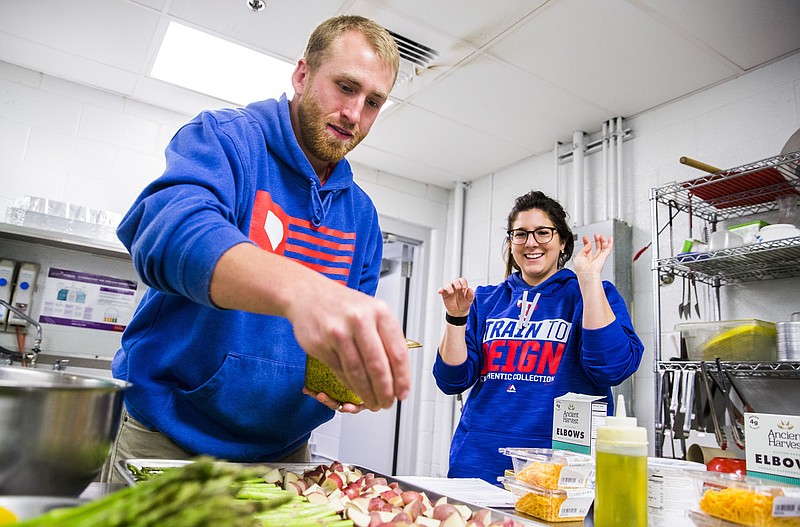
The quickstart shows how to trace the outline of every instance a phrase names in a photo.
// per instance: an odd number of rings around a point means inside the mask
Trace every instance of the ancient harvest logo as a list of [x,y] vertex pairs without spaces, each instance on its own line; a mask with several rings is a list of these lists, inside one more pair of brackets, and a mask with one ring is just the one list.
[[249,237],[264,250],[291,258],[306,266],[319,272],[338,282],[345,284],[349,276],[355,247],[355,233],[342,231],[322,226],[314,227],[309,221],[293,217],[286,213],[281,206],[273,201],[269,193],[263,190],[257,192],[253,208]]
[[794,426],[791,422],[787,421],[779,421],[776,427],[782,430],[793,430]]

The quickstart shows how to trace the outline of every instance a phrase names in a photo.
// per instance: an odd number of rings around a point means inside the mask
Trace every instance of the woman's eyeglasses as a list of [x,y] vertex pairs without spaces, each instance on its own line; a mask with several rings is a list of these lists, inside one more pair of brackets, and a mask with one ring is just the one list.
[[550,242],[553,238],[555,232],[557,232],[557,228],[551,227],[539,227],[534,230],[514,229],[507,231],[508,237],[511,243],[515,245],[521,245],[526,243],[530,235],[532,235],[535,241],[540,244],[544,244]]

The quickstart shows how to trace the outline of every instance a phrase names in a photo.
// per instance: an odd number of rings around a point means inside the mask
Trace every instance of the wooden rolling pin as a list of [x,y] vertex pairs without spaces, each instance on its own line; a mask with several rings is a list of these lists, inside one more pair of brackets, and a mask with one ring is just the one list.
[[685,156],[680,158],[680,163],[697,169],[705,171],[709,173],[717,173],[723,171],[721,169],[693,159]]

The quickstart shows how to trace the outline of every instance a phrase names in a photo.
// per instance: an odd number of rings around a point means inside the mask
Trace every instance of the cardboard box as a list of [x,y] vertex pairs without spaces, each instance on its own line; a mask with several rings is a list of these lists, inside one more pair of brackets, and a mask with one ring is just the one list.
[[800,485],[800,416],[758,413],[745,413],[745,440],[746,446],[745,455],[747,475],[793,485]]
[[597,428],[606,423],[607,409],[607,403],[600,401],[604,396],[578,394],[570,392],[554,400],[552,443],[552,449],[567,450],[584,454],[594,455]]

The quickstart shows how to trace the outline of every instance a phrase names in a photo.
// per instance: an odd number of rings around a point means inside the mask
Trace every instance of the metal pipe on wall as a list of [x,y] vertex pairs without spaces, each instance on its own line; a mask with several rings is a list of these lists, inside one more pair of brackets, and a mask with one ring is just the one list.
[[[602,180],[605,186],[607,193],[610,182],[609,179],[609,155],[608,122],[603,122],[602,127],[601,139],[602,147],[602,160],[603,178]],[[607,195],[604,204],[603,217],[606,219],[610,219],[610,212],[608,204],[608,199]]]
[[616,147],[617,153],[616,158],[616,167],[615,186],[616,190],[615,197],[615,207],[612,209],[614,218],[621,219],[621,206],[623,195],[622,190],[623,186],[622,181],[622,172],[623,166],[622,149],[625,133],[623,127],[623,121],[622,117],[616,117]]
[[[449,280],[461,276],[462,270],[463,237],[464,225],[464,206],[467,183],[457,181],[453,193],[454,199],[451,219],[453,236],[452,241],[451,268]],[[436,423],[447,423],[451,425],[445,430],[437,430],[438,456],[442,461],[442,465],[448,464],[450,446],[453,434],[459,420],[460,416],[456,409],[457,401],[454,396],[446,396],[437,390],[437,397],[444,401],[444,404],[435,404],[436,412],[442,411],[436,418]],[[442,475],[446,474],[446,469]]]
[[555,141],[554,146],[554,167],[555,189],[555,199],[561,201],[560,195],[559,176],[559,160],[560,162],[559,153],[559,147],[562,145],[559,141]]
[[584,132],[579,130],[573,132],[573,140],[572,144],[573,156],[574,202],[573,208],[574,220],[574,225],[579,226],[584,225],[584,152],[585,148],[584,141]]
[[616,169],[618,162],[618,152],[617,145],[618,137],[615,130],[615,123],[614,119],[610,119],[607,123],[609,147],[609,176],[606,188],[606,205],[608,213],[608,218],[612,219],[616,217],[617,181],[617,173]]

